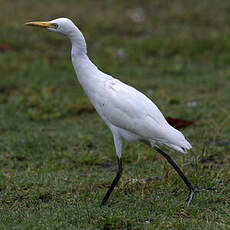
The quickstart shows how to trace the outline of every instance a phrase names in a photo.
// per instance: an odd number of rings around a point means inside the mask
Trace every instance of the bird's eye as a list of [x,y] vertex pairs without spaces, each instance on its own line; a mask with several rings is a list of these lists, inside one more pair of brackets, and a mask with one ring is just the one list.
[[58,28],[58,24],[54,23],[52,23],[53,28],[57,29]]

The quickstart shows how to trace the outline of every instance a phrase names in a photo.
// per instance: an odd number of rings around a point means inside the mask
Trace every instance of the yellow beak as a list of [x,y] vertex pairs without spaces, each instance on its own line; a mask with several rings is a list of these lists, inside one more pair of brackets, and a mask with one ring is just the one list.
[[24,24],[27,26],[33,26],[37,27],[52,28],[56,28],[56,25],[54,24],[52,24],[49,22],[35,21],[37,22],[28,22]]

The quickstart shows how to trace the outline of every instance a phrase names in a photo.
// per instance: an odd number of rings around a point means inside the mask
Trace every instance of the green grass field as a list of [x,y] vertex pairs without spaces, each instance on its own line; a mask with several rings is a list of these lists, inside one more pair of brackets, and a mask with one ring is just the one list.
[[[0,194],[0,229],[230,229],[230,223],[230,57],[230,2],[213,0],[137,1],[110,0],[98,1],[81,0],[55,1],[8,1],[0,0],[1,9],[0,20]],[[196,194],[190,206],[186,207],[187,189],[172,167],[158,154],[145,145],[124,143],[123,158],[124,172],[119,184],[104,207],[100,209],[99,204],[116,173],[117,162],[111,133],[94,110],[76,80],[70,57],[70,43],[64,36],[41,29],[24,27],[23,23],[34,20],[50,20],[62,16],[70,18],[80,27],[87,41],[89,57],[101,70],[133,86],[144,93],[154,101],[165,115],[190,120],[197,120],[193,126],[186,128],[183,132],[194,147],[187,155],[168,151],[196,187],[214,187],[215,191]]]

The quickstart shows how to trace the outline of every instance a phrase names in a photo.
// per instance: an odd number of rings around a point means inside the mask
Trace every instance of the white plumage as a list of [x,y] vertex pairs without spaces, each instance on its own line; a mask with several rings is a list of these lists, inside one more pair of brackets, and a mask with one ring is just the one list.
[[[154,103],[144,95],[135,89],[125,84],[118,80],[109,77],[98,85],[98,92],[95,101],[91,100],[97,111],[109,127],[114,135],[118,135],[129,141],[146,141],[150,143],[153,148],[156,145],[165,145],[181,152],[186,152],[186,150],[191,148],[191,146],[185,138],[182,133],[170,126],[160,111]],[[100,73],[98,73],[98,78],[100,78]],[[135,138],[131,138],[134,136],[135,134]]]
[[71,20],[64,18],[60,18],[47,22],[32,22],[26,23],[26,25],[44,27],[48,28],[48,30],[65,34],[72,41],[72,62],[78,78],[79,82],[98,113],[110,129],[113,135],[116,151],[118,158],[118,172],[114,180],[102,202],[102,206],[106,202],[115,186],[120,178],[122,171],[121,159],[122,153],[122,143],[123,139],[130,141],[141,141],[146,142],[152,147],[162,154],[176,170],[190,189],[190,194],[188,199],[188,203],[191,201],[193,193],[196,191],[172,159],[157,147],[162,146],[162,145],[184,153],[191,148],[190,144],[185,138],[181,132],[170,126],[156,105],[148,98],[143,94],[132,87],[100,71],[90,60],[87,55],[87,50],[85,40],[81,32],[74,24]]
[[[137,141],[144,140],[149,142],[151,146],[160,145],[165,145],[181,152],[184,153],[192,147],[184,137],[182,133],[170,126],[160,111],[154,103],[143,94],[132,87],[127,85],[120,81],[100,71],[90,60],[87,55],[86,47],[84,38],[80,31],[77,29],[78,34],[70,36],[73,45],[72,48],[72,62],[76,72],[79,81],[82,87],[97,111],[102,118],[111,130],[115,139],[117,135],[127,140]],[[66,25],[76,26],[72,22],[64,18]],[[82,44],[81,51],[79,51],[79,46],[74,46],[75,42]],[[53,21],[55,24],[56,20]]]

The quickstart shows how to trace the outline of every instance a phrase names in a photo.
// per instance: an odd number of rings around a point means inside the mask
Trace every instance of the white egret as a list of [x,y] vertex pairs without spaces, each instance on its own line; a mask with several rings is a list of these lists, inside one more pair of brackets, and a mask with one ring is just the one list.
[[67,36],[70,40],[72,44],[72,62],[78,79],[80,84],[100,116],[111,131],[113,136],[118,162],[118,171],[112,183],[102,201],[101,205],[105,204],[114,188],[117,184],[122,174],[122,143],[124,139],[128,141],[141,141],[147,143],[158,152],[167,159],[182,179],[189,189],[189,195],[187,201],[187,205],[191,202],[194,193],[205,190],[205,189],[200,190],[193,187],[189,181],[171,157],[158,147],[163,146],[168,147],[185,154],[191,147],[190,143],[187,141],[181,132],[170,126],[160,111],[154,103],[142,93],[105,73],[99,70],[90,60],[87,55],[87,48],[85,40],[82,34],[75,24],[71,20],[64,18],[59,18],[54,20],[46,22],[29,22],[24,25],[43,27],[53,32],[58,32]]

